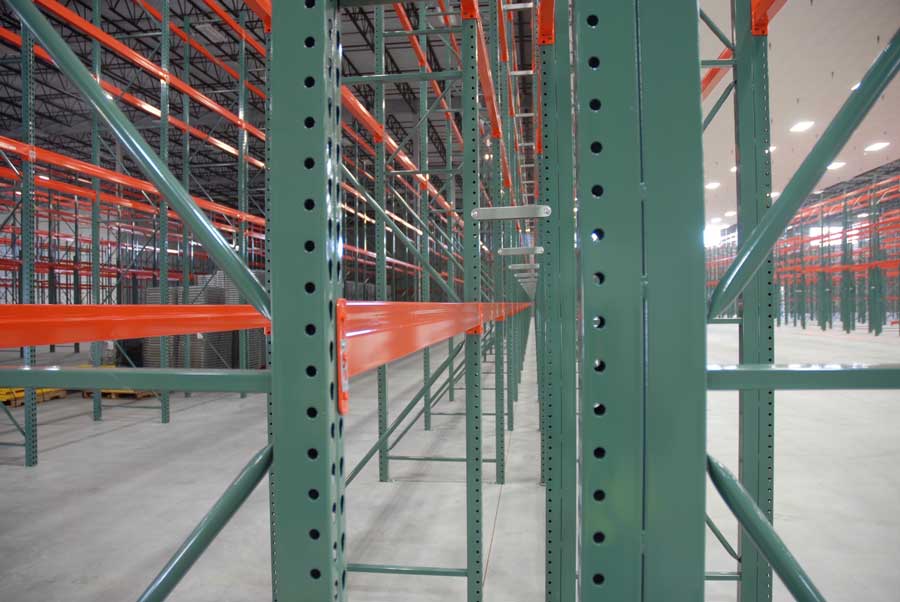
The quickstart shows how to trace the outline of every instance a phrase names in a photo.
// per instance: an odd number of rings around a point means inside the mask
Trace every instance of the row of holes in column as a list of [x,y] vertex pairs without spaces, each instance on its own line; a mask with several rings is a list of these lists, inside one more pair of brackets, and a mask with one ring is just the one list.
[[[597,244],[605,238],[605,232],[602,227],[597,226],[592,229],[590,236],[592,243]],[[595,315],[592,320],[593,329],[599,330],[606,327],[606,318],[601,315]],[[607,409],[604,403],[594,403],[593,408],[593,415],[597,418],[602,418],[606,413]],[[603,152],[603,144],[598,140],[592,140],[589,145],[591,154],[596,156]],[[600,199],[604,193],[604,187],[598,183],[593,183],[591,187],[591,194],[594,199]],[[589,29],[595,30],[599,23],[598,15],[590,14],[584,19]],[[598,461],[603,460],[607,454],[606,447],[598,446],[593,449],[593,458]],[[599,112],[602,107],[602,101],[598,98],[592,98],[587,101],[591,112]],[[592,367],[597,374],[605,371],[607,367],[606,363],[603,359],[595,358]],[[604,272],[598,271],[593,274],[593,281],[596,286],[602,286],[607,281]],[[591,56],[587,58],[587,66],[594,71],[598,70],[600,66],[600,59],[596,56]],[[598,503],[606,500],[606,492],[602,489],[595,489],[592,494],[593,500]],[[605,532],[598,530],[593,532],[592,539],[595,544],[602,544],[606,538]],[[605,575],[601,572],[593,572],[591,579],[595,585],[602,585],[605,581]]]

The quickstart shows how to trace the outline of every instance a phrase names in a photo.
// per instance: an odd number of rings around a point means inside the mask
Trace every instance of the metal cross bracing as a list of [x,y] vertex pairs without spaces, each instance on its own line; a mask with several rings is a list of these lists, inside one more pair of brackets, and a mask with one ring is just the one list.
[[[483,598],[482,467],[492,459],[502,483],[504,428],[511,429],[532,311],[523,311],[534,298],[541,426],[541,473],[546,493],[546,599],[551,600],[702,599],[705,579],[737,580],[742,600],[767,600],[772,588],[769,562],[798,600],[822,598],[771,527],[773,391],[778,388],[883,388],[900,386],[898,366],[773,366],[774,281],[780,276],[767,256],[830,159],[898,68],[896,35],[772,209],[768,192],[765,28],[780,2],[734,0],[734,41],[694,6],[657,2],[430,2],[388,5],[360,0],[233,0],[72,2],[8,0],[2,42],[16,57],[22,108],[3,109],[26,127],[1,132],[3,222],[7,300],[58,300],[69,284],[75,308],[13,307],[1,317],[11,326],[33,311],[39,330],[7,328],[9,345],[90,341],[128,335],[177,336],[195,329],[271,327],[267,370],[192,370],[187,367],[3,370],[9,384],[98,389],[108,382],[172,391],[267,392],[270,443],[253,458],[140,599],[161,600],[169,593],[265,474],[270,477],[273,598],[347,599],[346,571],[465,577],[469,601]],[[377,454],[383,481],[392,460],[440,461],[448,458],[397,456],[391,450],[422,416],[426,429],[439,415],[430,409],[465,381],[466,449],[466,475],[466,562],[464,568],[349,564],[344,515],[345,488]],[[717,107],[734,95],[741,178],[734,260],[721,253],[712,278],[703,272],[701,133],[717,109],[702,119],[699,99],[732,73]],[[438,367],[426,362],[421,389],[396,417],[380,411],[378,438],[356,468],[343,466],[343,424],[349,376],[448,338],[449,355]],[[97,301],[132,301],[140,280],[189,283],[216,265],[225,271],[249,306],[104,306]],[[741,390],[741,482],[705,452],[705,390]],[[704,467],[742,526],[736,573],[704,574],[704,527],[732,548],[704,514]],[[705,367],[705,322],[716,322],[740,294],[741,366]],[[493,354],[495,458],[483,458],[482,361]],[[842,240],[842,270],[891,249],[881,226],[869,229],[866,254]],[[713,30],[731,55],[704,63],[712,75],[699,78],[698,22]],[[551,209],[547,216],[480,222],[477,211],[487,205],[498,216],[511,206],[539,202]],[[854,190],[841,201],[841,220],[860,203],[892,220],[875,195]],[[30,399],[23,432],[28,464],[37,462],[35,403]],[[17,14],[34,30],[43,78],[35,78]],[[817,222],[824,240],[827,201],[799,211],[797,226]],[[801,232],[798,253],[813,252],[820,268],[832,259]],[[107,329],[116,314],[132,318],[125,331]],[[47,82],[33,106],[49,106],[31,118],[30,94]],[[343,300],[369,296],[385,299],[369,307]],[[69,133],[91,120],[90,139]],[[380,399],[387,399],[389,374],[383,370]],[[265,288],[247,267],[265,268]],[[891,298],[866,306],[870,316]]]
[[[1,131],[3,202],[9,210],[0,229],[9,233],[7,270],[22,267],[30,282],[44,282],[52,303],[60,290],[72,289],[63,307],[9,306],[3,345],[33,345],[36,332],[51,344],[95,342],[92,369],[6,370],[2,378],[14,386],[37,379],[64,387],[98,389],[113,384],[161,390],[161,421],[168,421],[168,391],[224,390],[269,393],[270,443],[252,460],[140,599],[163,599],[267,472],[270,476],[273,552],[273,598],[288,599],[300,594],[345,599],[347,570],[466,577],[469,600],[482,599],[481,473],[484,461],[496,464],[496,481],[503,483],[505,429],[513,429],[513,412],[530,322],[526,292],[506,271],[501,248],[520,244],[530,222],[479,224],[472,212],[483,206],[520,205],[521,160],[507,151],[517,148],[527,129],[512,119],[522,105],[521,94],[511,89],[508,62],[516,57],[515,31],[504,26],[502,2],[481,7],[469,0],[348,11],[383,24],[386,11],[397,18],[373,32],[377,66],[387,55],[385,37],[407,42],[418,65],[365,74],[341,60],[341,12],[333,0],[247,2],[208,1],[68,2],[9,0],[4,6],[3,47],[22,54],[24,30],[36,32],[35,60],[72,103],[65,122],[55,121],[56,99],[44,90],[45,114],[21,114],[33,130],[51,121],[59,133],[23,142],[12,129]],[[389,456],[390,450],[423,414],[429,428],[431,408],[465,378],[466,456],[467,489],[467,559],[464,568],[346,564],[343,490],[369,459],[438,461],[442,458]],[[423,387],[398,416],[385,416],[379,438],[361,464],[344,472],[341,437],[349,376],[446,339],[451,355],[437,367],[426,363]],[[267,371],[246,370],[243,335],[234,369],[195,370],[161,361],[158,369],[100,367],[98,340],[162,336],[161,351],[183,334],[225,327],[239,331],[270,325]],[[217,267],[231,279],[247,306],[191,306],[187,286]],[[482,458],[481,362],[494,355],[496,458]],[[424,302],[360,306],[342,299],[345,285],[364,297],[373,278],[380,298]],[[397,86],[414,116],[408,124],[400,111],[385,111],[386,87]],[[161,305],[134,305],[145,279],[159,285]],[[341,81],[346,65],[367,91],[361,100]],[[13,272],[8,301],[36,301],[14,290],[25,279]],[[169,306],[166,288],[181,283],[184,306]],[[36,427],[32,419],[23,430],[36,463]],[[36,81],[29,66],[17,73],[27,93]],[[19,328],[29,310],[37,320],[28,331]],[[266,268],[265,287],[248,268]],[[46,251],[45,261],[34,261],[32,250]],[[34,211],[47,222],[32,226]],[[262,25],[275,22],[270,37]],[[94,419],[103,418],[98,399]]]

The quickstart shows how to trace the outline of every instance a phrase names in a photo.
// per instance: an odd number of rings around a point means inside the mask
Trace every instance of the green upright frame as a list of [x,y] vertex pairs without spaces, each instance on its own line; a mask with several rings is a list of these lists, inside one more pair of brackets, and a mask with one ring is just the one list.
[[[274,0],[271,64],[270,147],[270,267],[272,310],[270,437],[274,457],[270,478],[273,600],[346,600],[344,493],[344,419],[336,412],[335,305],[341,294],[341,264],[339,188],[340,128],[338,76],[340,67],[338,4],[335,0]],[[312,243],[312,251],[297,253],[298,241]]]

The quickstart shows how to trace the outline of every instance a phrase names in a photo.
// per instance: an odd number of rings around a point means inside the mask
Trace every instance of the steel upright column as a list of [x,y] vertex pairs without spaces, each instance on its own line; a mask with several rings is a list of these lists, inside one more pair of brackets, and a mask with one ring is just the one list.
[[[187,305],[191,303],[190,292],[190,283],[193,252],[190,229],[186,223],[182,222],[182,296],[181,303]],[[190,192],[191,156],[191,148],[189,127],[191,122],[190,115],[190,97],[184,93],[182,97],[182,120],[187,126],[183,134],[182,179],[182,184],[186,191]],[[191,83],[191,45],[185,42],[182,46],[183,60],[183,69],[182,78],[189,86]],[[191,335],[185,335],[181,341],[184,358],[183,368],[191,368]],[[183,26],[186,35],[191,36],[190,18],[185,15]],[[191,397],[191,392],[184,392],[185,397]]]
[[[735,56],[734,75],[736,83],[734,101],[738,196],[738,248],[755,227],[771,204],[771,178],[768,77],[767,36],[752,34],[752,0],[734,0],[732,6],[735,37]],[[773,520],[774,395],[772,390],[741,390],[740,394],[739,425],[739,477],[744,487],[769,520]],[[769,364],[774,362],[774,329],[771,303],[773,264],[771,255],[742,293],[742,312],[739,330],[741,363]],[[772,570],[742,529],[739,534],[738,549],[741,559],[739,598],[742,602],[769,602],[772,595]],[[801,322],[805,328],[806,314],[805,275],[801,272],[799,276]],[[801,229],[801,254],[802,258],[803,233]]]
[[[636,601],[641,600],[702,601],[704,581],[704,510],[705,338],[701,124],[699,89],[698,13],[696,4],[651,0],[605,3],[578,0],[574,3],[577,158],[578,233],[581,244],[581,282],[583,298],[581,400],[581,484],[580,591],[582,600]],[[673,345],[680,349],[678,371],[670,359]],[[673,246],[684,248],[684,241],[691,241],[684,255],[672,256]]]
[[[386,228],[385,215],[377,211],[375,232],[376,272],[376,299],[380,301],[388,300],[387,289],[386,250]],[[376,140],[374,169],[375,177],[374,198],[378,205],[386,210],[386,158],[384,139]],[[378,429],[380,439],[388,429],[388,389],[387,366],[380,366],[377,370],[378,416]],[[375,53],[375,75],[385,74],[384,6],[376,6],[374,39]],[[385,95],[384,84],[378,82],[375,86],[375,100],[374,115],[378,123],[385,123]],[[386,437],[384,443],[379,448],[379,478],[383,483],[390,480],[388,443]]]
[[[503,368],[504,321],[496,321],[494,325],[493,336],[494,372],[495,463],[496,482],[502,485],[505,481],[505,408]],[[486,11],[489,57],[484,57],[484,61],[490,59],[490,66],[494,81],[497,85],[498,97],[496,101],[499,107],[505,107],[502,90],[505,80],[501,72],[501,64],[499,55],[500,29],[498,21],[503,15],[490,4]],[[501,246],[501,232],[505,222],[500,220],[491,220],[490,224],[493,255],[492,270],[494,302],[504,301],[502,284],[505,259],[497,251]],[[504,191],[502,179],[501,139],[493,139],[490,185],[491,200],[494,206],[504,206]]]
[[[100,204],[101,182],[98,177],[92,177],[92,186],[94,194],[91,203],[91,303],[97,304],[101,303],[100,272]],[[91,111],[91,162],[95,165],[100,166],[100,118],[96,110]],[[100,42],[95,39],[91,42],[92,52],[92,74],[99,82],[101,77],[102,57]],[[97,389],[92,392],[93,406],[93,420],[102,420],[102,392]],[[90,346],[91,358],[91,364],[95,367],[99,367],[102,359],[102,342],[92,342]],[[100,28],[102,19],[101,0],[94,0],[92,6],[92,19],[93,25]]]
[[[248,136],[246,128],[240,128],[238,132],[238,155],[237,159],[238,191],[238,209],[244,213],[248,213],[248,168],[246,159],[248,151]],[[238,116],[242,121],[246,119],[247,89],[246,83],[247,73],[246,38],[242,36],[239,46],[238,99]],[[247,370],[248,358],[248,330],[239,330],[238,335],[238,368]],[[248,262],[247,235],[246,228],[248,223],[242,219],[238,225],[238,237],[239,253],[244,262]],[[245,25],[246,15],[246,10],[240,10],[239,24],[242,29]],[[246,397],[246,393],[242,393],[240,397]]]
[[[644,599],[700,602],[704,599],[706,444],[706,302],[705,253],[703,244],[704,214],[699,40],[697,3],[662,0],[638,1],[642,193],[644,261],[645,384],[644,413]],[[603,222],[592,222],[592,243],[603,249],[605,228]],[[605,148],[588,147],[593,154],[606,152],[601,130],[598,140]],[[606,348],[605,353],[615,361],[614,351]],[[678,361],[673,361],[674,348],[678,349]]]
[[[539,221],[538,228],[540,245],[544,248],[538,293],[539,322],[543,343],[540,361],[543,384],[541,388],[540,407],[542,422],[542,460],[545,491],[545,599],[549,602],[561,602],[563,583],[567,581],[562,561],[563,549],[566,545],[562,531],[562,523],[565,513],[561,482],[564,459],[562,449],[562,411],[563,378],[561,293],[566,284],[556,281],[561,274],[560,247],[560,158],[558,120],[564,110],[558,106],[556,57],[552,40],[548,40],[538,33],[538,57],[540,72],[534,75],[539,84],[539,95],[535,99],[535,114],[541,113],[540,144],[541,153],[536,153],[537,173],[535,180],[535,189],[540,200],[550,205],[552,210],[550,216]],[[549,10],[540,5],[537,12],[542,13]],[[567,9],[566,3],[560,3],[561,9]],[[550,7],[555,8],[554,3],[546,2]],[[572,577],[574,586],[574,566]]]
[[[334,0],[273,0],[272,28],[270,126],[270,254],[272,314],[272,390],[269,422],[274,457],[270,479],[273,598],[279,600],[346,600],[344,493],[343,417],[337,413],[336,384],[336,303],[341,294],[341,262],[339,188],[340,158],[339,71],[341,66],[338,3]],[[313,250],[297,253],[298,243]]]
[[[35,303],[35,204],[36,200],[34,163],[29,160],[22,160],[21,196],[21,292],[20,303],[26,304]],[[33,34],[23,23],[22,28],[21,70],[22,78],[22,122],[23,142],[30,145],[35,144],[34,76],[34,49],[35,43]],[[38,462],[38,447],[36,393],[34,388],[29,387],[24,390],[25,434],[25,466],[35,466]],[[36,352],[35,347],[25,347],[23,355],[24,365],[35,366]]]
[[[169,304],[168,269],[169,265],[168,250],[169,226],[168,215],[168,202],[164,196],[159,197],[159,247],[157,252],[159,259],[159,272],[160,304]],[[160,79],[160,159],[164,165],[169,166],[169,82],[165,79]],[[170,11],[169,0],[162,0],[160,8],[162,17],[161,24],[160,66],[167,73],[170,69]],[[170,396],[168,391],[159,391],[161,423],[168,423],[170,419]],[[169,364],[169,337],[160,337],[160,368],[167,368]]]
[[[428,172],[428,96],[429,84],[424,78],[419,84],[419,120],[420,118],[418,147],[419,153],[419,169]],[[431,223],[428,190],[420,184],[418,188],[420,200],[419,202],[422,233],[419,237],[419,251],[422,257],[423,268],[430,265],[430,250],[431,242],[430,231]],[[423,351],[423,381],[425,385],[425,391],[423,399],[424,407],[424,427],[426,431],[431,430],[432,392],[429,384],[431,371],[430,360],[430,348],[426,347]],[[420,274],[421,296],[420,301],[427,302],[431,300],[430,289],[431,275],[424,269]],[[417,4],[419,11],[419,29],[425,29],[426,21],[424,17],[427,11],[428,2],[421,2]],[[422,48],[427,48],[427,35],[419,35],[419,43]],[[423,65],[419,67],[421,73],[427,73],[427,66]],[[451,85],[451,81],[444,84]]]
[[[481,245],[478,222],[471,217],[471,211],[480,207],[480,164],[478,106],[479,102],[478,61],[487,59],[479,56],[477,48],[477,35],[478,21],[464,9],[467,2],[474,4],[474,0],[465,0],[463,13],[462,58],[463,83],[462,104],[463,159],[460,170],[462,178],[462,213],[464,221],[463,247],[464,265],[464,302],[481,302]],[[483,582],[482,501],[482,458],[481,355],[481,333],[467,333],[465,343],[466,492],[468,602],[481,602]]]

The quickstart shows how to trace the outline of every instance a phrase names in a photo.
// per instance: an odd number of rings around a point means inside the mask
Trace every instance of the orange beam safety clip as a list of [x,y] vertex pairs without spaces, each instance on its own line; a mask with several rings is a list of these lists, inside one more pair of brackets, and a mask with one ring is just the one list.
[[349,410],[349,362],[348,343],[345,336],[346,319],[347,311],[347,301],[343,297],[337,300],[336,321],[336,337],[339,349],[337,367],[338,375],[337,408],[339,415],[345,415]]

